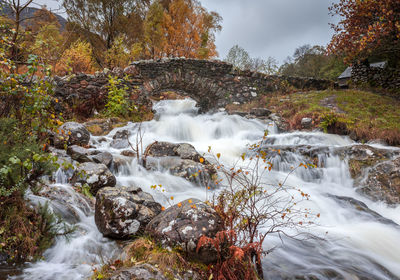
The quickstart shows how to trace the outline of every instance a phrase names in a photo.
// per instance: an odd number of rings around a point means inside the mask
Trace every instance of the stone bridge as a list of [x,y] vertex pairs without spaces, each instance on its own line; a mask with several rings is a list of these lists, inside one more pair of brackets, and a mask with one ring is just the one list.
[[287,92],[313,90],[323,90],[334,86],[333,82],[325,80],[319,80],[308,78],[273,76],[255,72],[237,70],[232,65],[218,61],[177,58],[167,59],[138,61],[123,69],[117,68],[110,72],[103,72],[93,75],[79,74],[69,79],[61,78],[56,78],[56,95],[66,98],[73,96],[81,100],[93,100],[97,107],[101,107],[102,102],[107,95],[107,76],[111,74],[122,78],[127,86],[134,91],[137,99],[149,98],[163,91],[176,91],[197,101],[202,113],[203,112],[223,107],[230,103],[236,102],[241,104],[252,100],[261,94],[266,94],[279,91]]

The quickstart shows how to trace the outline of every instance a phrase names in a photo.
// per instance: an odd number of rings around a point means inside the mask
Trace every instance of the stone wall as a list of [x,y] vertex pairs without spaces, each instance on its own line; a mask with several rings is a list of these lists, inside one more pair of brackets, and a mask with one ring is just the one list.
[[368,85],[374,87],[388,89],[400,89],[400,69],[395,69],[387,67],[383,68],[373,67],[368,66],[370,65],[359,63],[361,64],[355,64],[352,68],[352,82],[357,85],[360,84]]
[[224,62],[217,61],[176,58],[174,59],[150,60],[136,62],[124,69],[115,69],[110,73],[99,73],[95,75],[87,75],[81,74],[71,78],[65,77],[56,79],[56,94],[70,105],[78,102],[80,107],[89,115],[93,113],[94,109],[100,110],[105,103],[107,92],[107,76],[111,74],[124,79],[131,92],[131,98],[143,103],[147,99],[163,91],[172,90],[181,92],[197,101],[199,106],[203,112],[223,107],[230,103],[236,102],[242,104],[252,100],[261,94],[266,94],[279,91],[287,92],[292,91],[322,90],[335,86],[331,81],[308,78],[273,76],[255,72],[235,70],[233,66]]

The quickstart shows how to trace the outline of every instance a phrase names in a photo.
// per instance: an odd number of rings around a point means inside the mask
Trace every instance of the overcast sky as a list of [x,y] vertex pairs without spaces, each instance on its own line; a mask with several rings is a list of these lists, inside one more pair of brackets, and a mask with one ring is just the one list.
[[[281,64],[287,56],[293,55],[295,49],[300,46],[306,44],[312,44],[327,45],[333,33],[328,24],[335,22],[337,19],[331,17],[328,12],[328,7],[338,0],[200,0],[203,6],[209,10],[218,12],[223,18],[222,27],[222,31],[216,35],[216,43],[220,58],[225,58],[229,50],[233,45],[237,44],[249,52],[252,57],[260,57],[265,59],[271,56],[277,59]],[[50,9],[58,6],[61,1],[51,0],[37,0],[36,3],[41,3],[46,4]]]

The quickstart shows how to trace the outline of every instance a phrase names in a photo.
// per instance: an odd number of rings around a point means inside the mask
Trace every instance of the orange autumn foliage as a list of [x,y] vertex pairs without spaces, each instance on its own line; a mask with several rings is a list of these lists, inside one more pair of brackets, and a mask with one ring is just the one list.
[[394,0],[364,1],[344,0],[340,0],[338,4],[333,4],[330,8],[331,14],[341,16],[341,21],[336,25],[331,25],[335,32],[328,47],[328,51],[335,53],[345,54],[347,63],[355,59],[365,59],[372,55],[379,55],[399,61],[400,57],[400,0]]
[[[145,43],[147,51],[145,55],[149,58],[176,57],[201,58],[205,59],[217,56],[214,33],[221,29],[220,23],[221,18],[218,14],[213,12],[209,13],[203,8],[199,2],[192,0],[171,0],[166,10],[161,4],[155,4],[150,10],[144,26],[146,42]],[[150,31],[146,35],[146,30]]]

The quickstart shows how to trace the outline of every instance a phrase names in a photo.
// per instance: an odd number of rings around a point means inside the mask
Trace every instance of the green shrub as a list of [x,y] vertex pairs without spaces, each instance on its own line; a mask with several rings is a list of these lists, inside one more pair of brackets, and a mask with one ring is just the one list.
[[3,148],[0,151],[0,197],[9,196],[15,192],[19,192],[23,194],[28,186],[34,184],[39,177],[45,175],[49,175],[54,170],[56,166],[55,164],[56,158],[50,154],[44,152],[42,147],[38,143],[36,137],[32,135],[30,135],[18,128],[18,122],[14,119],[0,119],[0,142]]
[[107,103],[105,106],[105,113],[107,116],[122,117],[129,117],[136,108],[135,104],[130,104],[128,97],[129,97],[127,92],[128,88],[125,84],[124,86],[122,80],[112,76],[109,76],[108,95]]

